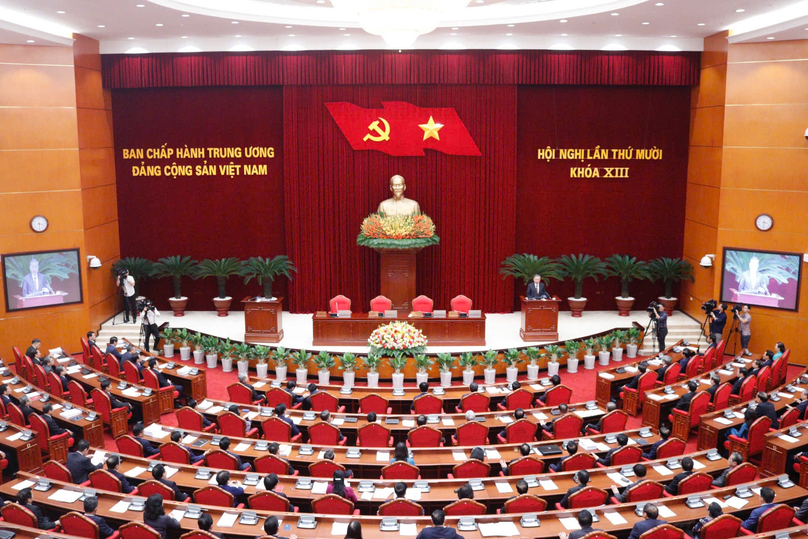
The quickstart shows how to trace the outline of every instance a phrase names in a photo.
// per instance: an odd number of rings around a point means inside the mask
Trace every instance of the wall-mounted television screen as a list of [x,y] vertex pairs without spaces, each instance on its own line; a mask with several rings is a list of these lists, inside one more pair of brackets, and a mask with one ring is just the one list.
[[6,254],[2,258],[6,307],[7,312],[50,306],[79,303],[83,301],[82,293],[79,249]]
[[798,309],[801,272],[802,254],[798,253],[750,250],[735,248],[724,248],[721,301],[794,311]]

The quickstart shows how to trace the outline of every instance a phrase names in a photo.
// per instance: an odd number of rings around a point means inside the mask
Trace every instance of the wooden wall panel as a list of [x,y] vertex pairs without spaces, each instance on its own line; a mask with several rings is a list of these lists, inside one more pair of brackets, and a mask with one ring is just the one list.
[[77,110],[79,126],[79,146],[81,149],[90,148],[108,148],[113,147],[112,116],[112,112],[105,110],[80,108]]
[[[705,225],[688,219],[685,224],[685,237],[689,239],[684,248],[684,255],[697,260],[697,262],[706,254],[713,254],[716,247],[717,237],[717,228]],[[710,290],[713,282],[709,282]]]
[[3,45],[0,49],[0,63],[16,64],[23,65],[66,65],[73,66],[73,50],[69,47],[51,47],[20,45]]
[[66,149],[77,148],[78,140],[76,129],[76,109],[62,108],[26,108],[24,109],[0,109],[0,138],[0,150],[17,149]]
[[789,104],[808,101],[808,89],[803,85],[808,77],[808,62],[789,61],[764,64],[754,63],[742,63],[732,64],[732,84],[728,87],[727,96],[727,104],[735,105],[740,104],[756,105],[765,104]]
[[801,148],[726,148],[723,153],[726,157],[724,165],[725,176],[722,184],[729,188],[755,189],[766,188],[773,188],[785,191],[808,191],[808,182],[806,182],[806,170],[808,170],[808,151]]
[[[108,223],[92,228],[85,230],[85,242],[88,254],[98,257],[106,266],[111,263],[119,257],[119,251],[116,240],[119,236],[119,223],[117,219]],[[106,271],[111,271],[108,266]]]
[[82,190],[82,196],[84,208],[84,228],[89,229],[118,220],[117,206],[117,196],[115,183],[108,185]]
[[37,214],[42,214],[48,217],[50,225],[48,231],[36,236],[44,239],[49,233],[64,232],[77,232],[83,229],[81,192],[79,190],[63,191],[52,190],[46,193],[22,193],[16,194],[0,193],[0,215],[3,215],[3,233],[11,236],[33,234],[29,226],[30,218]]
[[782,148],[797,147],[807,147],[804,136],[808,114],[808,101],[804,103],[777,105],[738,106],[727,106],[724,145],[731,147],[778,147]]
[[58,179],[59,188],[67,190],[81,188],[81,182],[79,167],[79,150],[75,149],[57,150],[0,151],[0,193],[18,193],[47,191],[53,187],[54,179]]
[[115,175],[114,148],[89,148],[79,150],[79,155],[81,171],[80,176],[80,184],[86,189],[105,185],[116,184]]
[[716,227],[718,223],[719,199],[720,190],[718,188],[705,186],[694,183],[688,183],[687,187],[686,204],[686,220],[693,221],[711,227]]
[[722,64],[709,67],[701,70],[700,75],[699,85],[694,87],[693,98],[691,105],[692,108],[699,108],[721,106],[724,104],[724,98],[726,87],[726,78],[727,68],[726,64]]
[[722,146],[723,142],[722,138],[724,127],[724,107],[717,106],[691,110],[691,146]]
[[805,60],[808,56],[808,40],[795,40],[793,41],[785,41],[770,43],[761,43],[735,44],[730,47],[728,53],[728,62],[732,63],[741,62],[763,62],[797,60]]
[[72,66],[34,66],[15,64],[0,64],[0,101],[3,107],[74,107],[76,94],[72,83],[74,74]]
[[707,37],[704,41],[704,48],[701,60],[701,68],[704,69],[717,65],[726,64],[728,60],[728,51],[727,32],[723,32]]
[[717,147],[691,146],[689,150],[688,171],[688,182],[711,187],[718,187],[721,183],[721,172],[723,148]]
[[75,70],[76,92],[76,104],[77,108],[106,109],[105,92],[102,86],[101,73],[102,72],[84,68],[76,67]]

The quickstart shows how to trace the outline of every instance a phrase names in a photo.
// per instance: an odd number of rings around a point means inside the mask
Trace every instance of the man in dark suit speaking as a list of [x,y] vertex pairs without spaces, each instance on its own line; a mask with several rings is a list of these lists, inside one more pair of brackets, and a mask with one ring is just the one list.
[[529,283],[527,289],[527,299],[530,300],[546,299],[550,299],[550,296],[547,292],[545,285],[541,281],[541,276],[537,273],[533,278],[533,282]]

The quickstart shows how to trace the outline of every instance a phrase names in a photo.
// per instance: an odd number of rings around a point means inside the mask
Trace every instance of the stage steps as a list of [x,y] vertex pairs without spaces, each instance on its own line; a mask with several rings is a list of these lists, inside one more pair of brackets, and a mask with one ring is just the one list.
[[128,323],[124,325],[122,314],[118,314],[114,319],[115,325],[112,318],[103,323],[96,339],[98,344],[104,349],[106,344],[111,336],[116,336],[120,340],[125,338],[134,343],[137,344],[140,337],[141,324],[139,318],[136,324]]
[[[701,334],[701,328],[700,323],[694,320],[684,313],[677,311],[674,315],[668,318],[668,334],[666,338],[666,345],[669,346],[683,339],[694,345],[698,342]],[[644,341],[639,354],[644,355],[650,355],[656,353],[653,349],[652,337],[650,335]],[[703,336],[700,343],[700,350],[703,350],[707,347],[706,340]]]

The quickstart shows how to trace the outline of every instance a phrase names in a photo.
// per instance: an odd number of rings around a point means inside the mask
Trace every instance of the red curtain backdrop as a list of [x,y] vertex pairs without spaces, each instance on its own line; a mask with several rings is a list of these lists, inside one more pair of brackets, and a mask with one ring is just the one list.
[[348,52],[318,51],[289,53],[269,51],[245,53],[216,52],[187,54],[173,53],[138,55],[122,54],[102,56],[104,86],[111,89],[192,86],[314,85],[323,84],[527,84],[674,85],[690,86],[698,83],[700,52],[627,51],[623,52],[589,51],[475,51],[413,51],[401,53],[390,51],[370,51]]
[[[513,283],[498,276],[499,263],[514,251],[516,222],[516,86],[420,85],[363,85],[359,86],[288,86],[284,88],[284,167],[286,211],[286,243],[289,255],[301,270],[290,284],[290,311],[307,312],[327,309],[327,299],[341,293],[352,299],[353,311],[368,311],[369,301],[379,293],[379,255],[371,249],[355,245],[361,219],[376,210],[379,203],[390,196],[388,181],[393,174],[402,174],[407,181],[406,196],[418,201],[423,212],[434,218],[441,245],[426,248],[418,254],[418,291],[436,300],[436,308],[448,308],[450,298],[462,293],[473,299],[474,306],[493,313],[512,310]],[[427,151],[426,157],[393,157],[375,151],[353,151],[323,104],[332,101],[347,101],[366,108],[381,107],[381,102],[401,100],[423,107],[454,107],[482,152],[482,157],[462,157]]]

